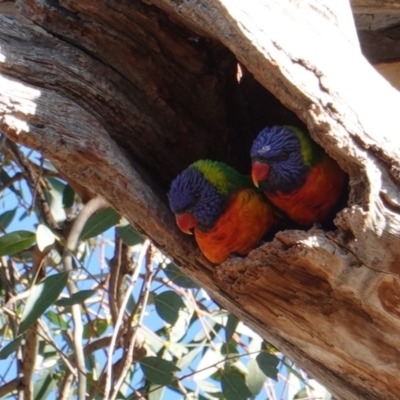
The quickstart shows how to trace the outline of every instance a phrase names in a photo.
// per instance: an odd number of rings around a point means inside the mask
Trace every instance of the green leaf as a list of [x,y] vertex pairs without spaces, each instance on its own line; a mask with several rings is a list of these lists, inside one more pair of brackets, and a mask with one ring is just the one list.
[[146,357],[139,360],[140,365],[143,372],[145,376],[151,383],[159,385],[167,385],[171,384],[174,378],[174,372],[179,371],[179,368],[173,363],[169,361],[163,359],[159,357],[152,357]]
[[69,273],[67,272],[63,272],[48,277],[39,283],[33,286],[25,306],[18,331],[18,334],[21,334],[31,327],[34,322],[45,312],[48,307],[54,303],[66,285]]
[[224,395],[226,400],[246,400],[253,395],[252,394],[246,384],[242,376],[239,374],[232,372],[224,372],[221,379],[221,383],[222,391]]
[[55,312],[51,310],[49,310],[44,314],[52,323],[56,325],[63,330],[65,330],[69,328],[69,326],[64,317],[62,314],[58,314]]
[[308,394],[307,390],[308,389],[304,388],[302,389],[298,392],[297,393],[293,398],[293,400],[302,399],[307,399],[309,397]]
[[258,354],[256,358],[258,365],[263,373],[267,376],[277,381],[278,379],[278,372],[279,372],[277,367],[280,361],[279,358],[274,355],[267,352],[263,352],[259,354]]
[[47,374],[43,374],[34,384],[34,399],[37,400],[45,400],[51,398],[51,394],[58,382],[54,374],[53,373],[53,369],[49,369],[51,370]]
[[91,321],[91,323],[87,323],[84,327],[83,336],[84,339],[86,339],[94,337],[98,337],[102,336],[105,331],[107,330],[110,325],[108,321],[109,320],[107,320],[103,318],[99,318],[94,321]]
[[42,224],[39,224],[36,233],[36,240],[39,250],[42,251],[47,247],[52,245],[55,241],[55,237],[52,231],[46,226]]
[[202,341],[206,338],[213,338],[215,335],[216,328],[218,328],[217,324],[214,320],[210,319],[207,324],[203,325],[202,329],[199,330],[196,334],[193,340],[194,342],[198,342]]
[[116,228],[116,232],[118,236],[122,239],[125,244],[129,246],[133,246],[143,242],[144,238],[129,224],[122,226],[117,226]]
[[1,349],[0,354],[0,360],[4,360],[5,359],[14,352],[18,349],[21,344],[23,338],[22,336],[18,336],[17,338],[13,340]]
[[64,208],[70,208],[73,206],[74,202],[75,193],[71,186],[68,184],[64,187],[63,191],[62,202]]
[[172,325],[178,320],[179,316],[179,311],[185,307],[185,305],[183,301],[179,295],[172,291],[165,291],[154,298],[155,307],[158,314],[163,320]]
[[239,323],[239,321],[233,314],[229,314],[227,320],[225,327],[225,338],[226,342],[229,342],[234,334]]
[[160,387],[159,385],[153,385],[150,385],[149,392],[147,396],[147,399],[150,400],[160,400],[164,399],[165,386]]
[[204,339],[204,341],[195,345],[195,347],[178,360],[177,366],[182,370],[186,369],[190,365],[194,362],[195,359],[204,348],[206,342]]
[[192,316],[193,318],[194,311],[191,304],[187,303],[184,308],[180,308],[178,314],[179,315],[177,320],[172,326],[169,330],[169,336],[170,342],[174,343],[178,343],[187,333],[190,326],[193,321]]
[[63,205],[63,194],[66,184],[58,179],[56,178],[50,177],[45,179],[47,180],[49,186],[49,190],[44,192],[49,203],[52,214],[57,222],[63,222],[66,218],[66,214]]
[[197,382],[203,381],[215,373],[222,368],[225,358],[221,354],[220,349],[221,345],[217,345],[209,348],[205,351],[196,368],[195,371],[199,371],[195,374],[193,379]]
[[95,291],[97,290],[82,290],[76,293],[75,293],[68,298],[64,298],[57,300],[54,304],[58,306],[68,307],[77,304],[81,304],[87,299],[97,292]]
[[59,354],[54,346],[48,343],[47,343],[43,340],[42,339],[39,343],[39,349],[38,353],[42,358],[42,365],[47,364],[47,365],[51,364],[54,365],[59,359],[60,361],[60,354]]
[[245,379],[246,384],[250,390],[253,396],[257,396],[263,387],[266,379],[266,375],[262,371],[258,365],[257,361],[251,357],[247,365],[248,372]]
[[12,255],[17,253],[30,247],[35,243],[36,239],[36,234],[29,231],[21,230],[10,233],[6,234],[0,238],[0,256],[8,255]]
[[217,399],[222,398],[222,394],[221,392],[220,385],[216,386],[213,382],[215,381],[207,380],[203,380],[197,382],[199,388],[208,395],[206,399]]
[[2,230],[6,230],[6,229],[12,221],[15,216],[17,209],[17,208],[12,209],[14,210],[9,210],[0,215],[0,227]]
[[186,288],[198,288],[198,285],[194,282],[188,277],[179,269],[172,263],[168,263],[164,269],[164,273],[168,278],[170,280],[175,284],[181,287]]
[[221,348],[221,354],[225,356],[234,356],[235,354],[239,354],[239,352],[237,348],[237,342],[233,340],[230,340],[230,341],[223,344]]
[[115,210],[110,207],[102,210],[91,216],[86,223],[81,233],[80,238],[83,241],[88,239],[99,235],[118,223],[120,216]]

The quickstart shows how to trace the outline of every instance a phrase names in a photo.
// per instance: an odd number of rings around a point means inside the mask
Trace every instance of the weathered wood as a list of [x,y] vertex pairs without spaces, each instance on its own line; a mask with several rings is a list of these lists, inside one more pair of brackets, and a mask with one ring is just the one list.
[[372,64],[396,62],[400,59],[400,26],[398,22],[395,26],[378,30],[360,30],[358,33],[362,47],[363,54],[364,54]]
[[[315,377],[329,386],[339,399],[395,399],[400,389],[399,381],[395,377],[400,366],[397,336],[400,328],[397,309],[399,305],[397,293],[399,288],[398,274],[385,274],[378,270],[371,271],[343,248],[336,246],[342,241],[334,235],[327,237],[321,230],[306,232],[279,233],[274,241],[253,251],[244,262],[240,259],[232,259],[217,269],[218,280],[224,289],[239,302],[244,304],[251,315],[258,316],[260,326],[274,338],[279,337],[279,348],[301,363],[307,369],[313,371]],[[386,382],[390,382],[391,394],[387,393]]]
[[386,13],[392,11],[400,11],[400,3],[396,0],[350,0],[351,5],[354,12],[357,13],[373,14]]
[[[140,2],[115,2],[113,7],[106,8],[106,2],[91,1],[55,3],[31,0],[18,2],[23,14],[62,40],[48,37],[36,42],[34,38],[24,37],[22,43],[18,32],[8,34],[8,46],[25,51],[29,40],[35,44],[36,51],[29,61],[30,74],[24,77],[27,82],[35,84],[42,80],[42,86],[54,89],[65,97],[74,96],[77,103],[91,113],[98,115],[103,125],[117,142],[122,144],[144,167],[168,182],[183,165],[187,165],[204,153],[217,157],[225,156],[227,162],[232,156],[232,149],[243,144],[234,140],[240,136],[225,117],[233,111],[231,122],[241,113],[230,101],[229,92],[234,90],[235,58],[220,45],[204,40],[191,40],[186,29],[171,24],[165,14]],[[208,135],[219,136],[219,141],[213,145],[196,140],[196,135]],[[20,66],[10,62],[4,66],[12,77],[21,75]],[[159,159],[159,155],[166,148],[171,157]],[[45,58],[52,58],[52,64],[47,63]],[[147,144],[149,140],[152,144],[150,149]]]
[[400,62],[396,62],[392,63],[383,63],[375,65],[376,70],[390,82],[397,90],[400,90]]
[[[399,368],[400,326],[398,291],[399,287],[400,167],[399,151],[400,95],[370,65],[360,53],[345,2],[332,8],[320,1],[296,2],[285,0],[255,1],[189,0],[185,1],[153,0],[152,5],[121,1],[62,1],[57,6],[55,2],[20,0],[19,4],[24,14],[41,25],[41,30],[0,15],[0,129],[13,140],[43,152],[71,178],[100,194],[150,238],[223,305],[321,381],[340,399],[399,399],[400,389],[397,378]],[[206,262],[189,238],[179,233],[167,208],[164,188],[172,175],[193,157],[214,157],[240,164],[246,162],[245,151],[252,136],[249,112],[235,76],[236,58],[272,93],[306,123],[313,137],[331,153],[350,175],[351,190],[349,205],[336,219],[339,230],[335,233],[318,230],[280,232],[273,241],[255,250],[245,259],[234,258],[216,268]],[[243,117],[243,127],[231,126],[232,110]],[[118,146],[116,141],[129,151],[129,155]],[[230,79],[221,78],[227,72]]]

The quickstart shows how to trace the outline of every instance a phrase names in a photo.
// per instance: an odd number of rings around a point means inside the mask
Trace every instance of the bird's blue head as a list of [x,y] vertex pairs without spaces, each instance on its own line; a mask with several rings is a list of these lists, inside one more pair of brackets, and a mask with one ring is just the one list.
[[312,167],[316,153],[316,145],[309,136],[295,127],[287,126],[274,126],[263,129],[256,138],[251,149],[252,167],[252,172],[253,182],[263,190],[272,193],[280,192],[285,193],[289,193],[301,187],[305,180],[308,173]]
[[198,168],[199,161],[186,169],[173,180],[168,195],[170,208],[175,215],[177,223],[181,230],[186,233],[190,233],[190,229],[196,227],[201,230],[207,230],[211,228],[224,210],[227,204],[229,198],[227,193],[223,193],[212,183],[205,176],[204,171]]

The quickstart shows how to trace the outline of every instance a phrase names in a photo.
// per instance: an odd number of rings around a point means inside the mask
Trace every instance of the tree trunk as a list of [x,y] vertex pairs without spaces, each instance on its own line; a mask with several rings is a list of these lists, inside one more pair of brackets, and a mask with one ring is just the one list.
[[[360,49],[349,4],[345,1],[235,0],[156,0],[150,1],[106,0],[22,0],[0,4],[0,112],[0,129],[9,139],[37,150],[50,159],[66,176],[100,194],[224,306],[330,389],[338,399],[396,399],[400,398],[399,366],[400,298],[399,294],[400,159],[399,155],[400,95],[366,60]],[[306,231],[286,231],[278,233],[274,240],[251,252],[247,258],[232,258],[218,267],[208,264],[191,239],[177,231],[164,194],[172,177],[196,159],[207,157],[224,161],[243,171],[249,171],[249,145],[261,127],[273,123],[305,123],[314,139],[324,147],[350,175],[350,195],[348,205],[335,219],[338,230],[329,233],[316,228]],[[353,1],[354,10],[360,13],[376,7],[376,1]],[[383,4],[388,13],[398,5],[388,0]],[[240,68],[244,77],[236,77]]]

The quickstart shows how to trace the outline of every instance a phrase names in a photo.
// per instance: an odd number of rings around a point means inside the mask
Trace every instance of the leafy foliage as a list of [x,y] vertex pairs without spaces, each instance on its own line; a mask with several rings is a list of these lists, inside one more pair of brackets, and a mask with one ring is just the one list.
[[[0,160],[0,233],[0,293],[3,312],[0,316],[0,359],[8,361],[0,363],[1,387],[31,370],[34,399],[60,398],[64,393],[76,393],[83,382],[92,399],[115,398],[137,399],[142,396],[149,400],[176,399],[200,400],[213,399],[292,399],[312,392],[303,373],[272,347],[266,344],[252,331],[212,301],[204,291],[153,246],[113,209],[98,207],[77,232],[73,221],[87,209],[76,191],[59,176],[50,163],[25,149],[7,148]],[[10,386],[4,398],[15,398],[21,386]],[[84,361],[83,366],[77,366],[75,354],[80,351]],[[80,239],[72,248],[66,246],[73,235]],[[25,167],[29,164],[34,167],[30,172]],[[83,370],[84,381],[77,372]]]
[[34,233],[27,231],[21,230],[6,234],[0,238],[0,256],[13,255],[26,249],[32,245],[35,241],[36,237]]
[[34,285],[30,290],[30,294],[26,302],[23,314],[22,314],[19,326],[18,333],[19,335],[25,332],[46,310],[49,307],[54,303],[66,285],[69,273],[67,272],[63,272],[48,277],[39,283]]

